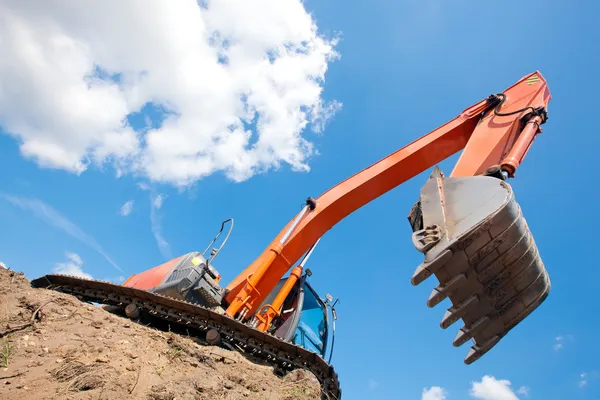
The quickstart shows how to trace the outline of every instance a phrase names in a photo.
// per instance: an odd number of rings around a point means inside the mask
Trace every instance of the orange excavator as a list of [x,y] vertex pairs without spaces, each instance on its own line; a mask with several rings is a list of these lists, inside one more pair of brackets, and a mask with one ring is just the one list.
[[[331,365],[337,302],[329,294],[322,299],[309,283],[310,270],[305,267],[307,261],[322,236],[343,218],[406,181],[435,166],[408,216],[415,248],[425,257],[412,276],[411,283],[416,286],[433,274],[439,280],[426,303],[430,308],[449,298],[450,304],[440,324],[443,329],[462,319],[463,323],[452,345],[460,346],[470,340],[474,343],[463,362],[470,364],[486,353],[545,300],[550,290],[550,281],[529,228],[509,184],[548,117],[546,111],[552,96],[541,72],[534,72],[501,93],[491,95],[466,109],[454,119],[340,183],[317,198],[308,198],[304,207],[282,230],[255,261],[225,286],[221,286],[221,277],[213,262],[227,241],[233,227],[233,219],[224,221],[219,232],[204,252],[191,252],[132,276],[121,285],[63,275],[46,275],[32,281],[32,286],[70,293],[85,301],[100,303],[108,310],[136,320],[152,321],[156,326],[168,322],[170,330],[177,327],[211,345],[221,345],[264,360],[283,373],[298,368],[310,370],[321,381],[323,398],[341,398],[338,376]],[[436,164],[463,150],[451,174],[447,178]],[[229,230],[219,246],[212,248],[227,226]]]

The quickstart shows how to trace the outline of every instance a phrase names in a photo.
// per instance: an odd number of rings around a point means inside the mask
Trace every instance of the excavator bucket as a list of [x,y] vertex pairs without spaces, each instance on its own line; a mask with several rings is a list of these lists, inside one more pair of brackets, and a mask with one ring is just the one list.
[[446,178],[437,166],[421,191],[420,200],[410,213],[409,220],[413,227],[413,245],[425,255],[425,260],[416,270],[411,281],[415,286],[434,274],[440,283],[432,292],[427,302],[428,306],[433,307],[449,297],[451,304],[439,325],[445,329],[462,318],[463,323],[453,343],[457,348],[471,339],[474,344],[464,360],[467,365],[476,361],[498,343],[500,339],[538,307],[547,298],[550,288],[550,281],[536,245],[519,206],[516,202],[511,186],[501,179],[489,176],[453,177]]

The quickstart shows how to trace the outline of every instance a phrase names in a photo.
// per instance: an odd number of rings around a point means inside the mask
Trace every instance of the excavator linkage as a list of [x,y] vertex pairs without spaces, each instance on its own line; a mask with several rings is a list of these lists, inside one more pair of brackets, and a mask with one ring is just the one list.
[[432,308],[448,297],[452,304],[443,317],[440,325],[443,330],[462,318],[464,325],[459,331],[453,343],[457,348],[471,339],[474,343],[464,360],[467,365],[478,359],[498,343],[500,339],[538,307],[549,296],[550,280],[531,233],[514,196],[511,186],[502,179],[490,176],[444,177],[443,173],[436,167],[421,191],[420,200],[409,216],[413,229],[413,245],[425,255],[425,260],[414,273],[410,283],[416,286],[434,274],[440,284],[433,289],[427,304]]

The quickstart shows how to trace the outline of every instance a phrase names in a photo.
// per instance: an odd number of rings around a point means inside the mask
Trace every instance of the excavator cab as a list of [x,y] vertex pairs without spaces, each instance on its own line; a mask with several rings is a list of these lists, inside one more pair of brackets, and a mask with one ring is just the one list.
[[[269,331],[273,335],[304,348],[319,355],[324,359],[331,360],[335,335],[335,322],[337,318],[335,307],[337,301],[333,302],[332,296],[328,295],[322,299],[308,281],[310,270],[298,280],[284,301],[280,314],[273,321]],[[264,301],[261,307],[271,303],[289,278],[285,277],[278,282],[274,290]]]

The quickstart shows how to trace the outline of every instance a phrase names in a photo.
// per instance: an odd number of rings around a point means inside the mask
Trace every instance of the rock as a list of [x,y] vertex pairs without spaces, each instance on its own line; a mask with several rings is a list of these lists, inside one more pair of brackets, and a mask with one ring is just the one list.
[[99,329],[103,326],[102,322],[98,321],[93,321],[89,324],[93,327],[97,329]]

